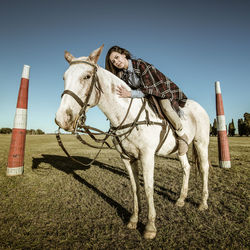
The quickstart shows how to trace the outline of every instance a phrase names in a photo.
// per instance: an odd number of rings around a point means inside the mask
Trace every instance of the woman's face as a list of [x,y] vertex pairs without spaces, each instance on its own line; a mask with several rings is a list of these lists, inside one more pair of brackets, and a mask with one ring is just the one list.
[[128,67],[128,61],[125,55],[123,54],[118,53],[120,52],[115,52],[115,51],[110,54],[110,58],[109,58],[111,62],[116,68],[121,69],[127,69]]

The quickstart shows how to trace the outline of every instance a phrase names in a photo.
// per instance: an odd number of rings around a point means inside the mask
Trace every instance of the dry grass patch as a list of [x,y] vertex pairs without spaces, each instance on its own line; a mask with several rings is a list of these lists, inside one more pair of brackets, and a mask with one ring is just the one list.
[[[209,149],[210,158],[213,166],[210,171],[209,182],[210,197],[208,201],[209,209],[204,212],[198,212],[198,205],[201,199],[201,177],[196,177],[195,170],[191,170],[189,193],[185,206],[181,208],[174,206],[180,191],[182,180],[182,171],[179,163],[174,156],[166,159],[157,157],[155,168],[155,203],[157,214],[156,224],[158,231],[156,239],[152,241],[145,241],[142,236],[146,221],[147,211],[143,185],[142,176],[140,176],[141,183],[142,209],[138,230],[131,231],[125,228],[132,211],[132,199],[129,178],[117,152],[112,150],[103,151],[95,163],[90,167],[84,167],[73,162],[67,158],[58,146],[55,137],[51,135],[28,135],[26,143],[25,164],[25,175],[14,177],[6,177],[6,168],[10,139],[10,135],[0,135],[0,201],[0,249],[48,248],[69,249],[86,249],[90,248],[99,249],[173,249],[177,248],[190,249],[246,249],[249,245],[249,194],[250,138],[244,137],[229,138],[230,150],[232,161],[232,168],[226,170],[218,167],[217,146],[217,138],[212,137]],[[72,136],[64,135],[63,140],[65,145],[78,160],[87,163],[94,157],[96,151],[83,146]]]

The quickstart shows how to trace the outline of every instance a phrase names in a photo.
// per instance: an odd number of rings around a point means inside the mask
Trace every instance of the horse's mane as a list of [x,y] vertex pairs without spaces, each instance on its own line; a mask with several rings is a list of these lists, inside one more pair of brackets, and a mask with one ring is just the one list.
[[105,73],[106,74],[115,79],[113,80],[115,81],[113,81],[115,85],[120,86],[118,85],[122,85],[128,87],[131,91],[131,88],[125,83],[127,82],[125,82],[117,76],[111,72],[99,66]]
[[[111,72],[99,66],[103,71],[104,73],[105,74],[112,79],[112,84],[114,84],[116,88],[116,86],[121,86],[121,85],[125,87],[129,90],[131,90],[130,86],[127,85],[127,83]],[[149,102],[147,98],[133,98],[135,99],[134,102],[138,102],[141,106],[141,99],[145,99],[147,103],[146,106],[146,108],[149,112],[152,119],[160,119],[158,114],[154,112],[154,111],[151,104]],[[130,102],[130,98],[123,98],[124,100],[125,101],[129,103]]]

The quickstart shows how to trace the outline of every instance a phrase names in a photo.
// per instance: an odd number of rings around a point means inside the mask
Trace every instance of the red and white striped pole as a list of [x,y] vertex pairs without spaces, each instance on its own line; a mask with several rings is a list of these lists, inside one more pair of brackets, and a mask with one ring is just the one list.
[[24,65],[23,69],[18,98],[17,103],[16,110],[12,132],[10,148],[8,159],[7,172],[7,176],[14,176],[23,174],[24,170],[24,160],[25,144],[26,136],[27,114],[28,98],[29,78],[30,66]]
[[218,139],[219,159],[219,163],[222,168],[230,168],[231,166],[230,156],[229,149],[228,139],[227,135],[225,117],[224,113],[223,102],[221,93],[220,82],[218,81],[215,82],[216,100],[216,105],[217,125]]

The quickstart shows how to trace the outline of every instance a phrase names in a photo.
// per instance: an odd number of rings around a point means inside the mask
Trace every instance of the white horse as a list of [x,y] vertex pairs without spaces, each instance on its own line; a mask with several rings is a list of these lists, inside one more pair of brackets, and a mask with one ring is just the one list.
[[[129,86],[123,81],[108,71],[102,68],[96,64],[103,49],[103,45],[95,50],[87,57],[74,58],[69,52],[65,52],[65,59],[71,64],[64,75],[65,86],[65,90],[69,90],[79,97],[83,102],[86,100],[94,74],[93,68],[97,69],[96,73],[98,77],[103,93],[94,88],[88,101],[88,109],[97,105],[106,116],[114,127],[118,127],[123,120],[127,112],[130,101],[130,98],[120,98],[116,93],[117,86],[123,86],[129,90]],[[147,239],[153,239],[156,235],[155,219],[156,215],[153,196],[154,190],[154,165],[156,150],[160,142],[161,133],[164,127],[157,125],[148,125],[144,124],[136,127],[127,138],[121,137],[122,145],[125,151],[141,162],[142,166],[145,190],[148,206],[148,221],[145,229],[144,236]],[[183,109],[186,118],[182,120],[184,129],[189,139],[189,143],[193,142],[196,152],[202,175],[203,183],[203,189],[202,200],[199,209],[204,210],[208,208],[207,202],[208,196],[208,175],[209,167],[208,156],[209,134],[210,125],[209,118],[206,112],[199,104],[189,99]],[[56,114],[56,123],[65,130],[70,131],[74,131],[74,123],[81,108],[78,102],[71,96],[66,94],[62,97],[60,106]],[[127,159],[122,159],[129,174],[132,187],[134,203],[133,212],[127,227],[131,229],[136,229],[138,221],[139,206],[139,191],[138,164]],[[186,154],[182,156],[178,156],[182,167],[184,171],[183,183],[179,199],[177,200],[176,205],[182,207],[187,196],[190,171],[190,165]],[[173,153],[177,153],[177,143],[173,131],[170,130],[164,143],[157,152],[157,155],[164,156]],[[140,110],[142,106],[142,99],[134,99],[132,106],[124,124],[132,123]],[[147,115],[151,121],[159,122],[163,121],[154,113],[150,106],[146,104],[145,110],[140,114],[139,121],[145,121]],[[121,134],[129,128],[117,131],[117,134]],[[117,145],[118,151],[121,151],[120,145]],[[83,63],[84,61],[90,64]]]

